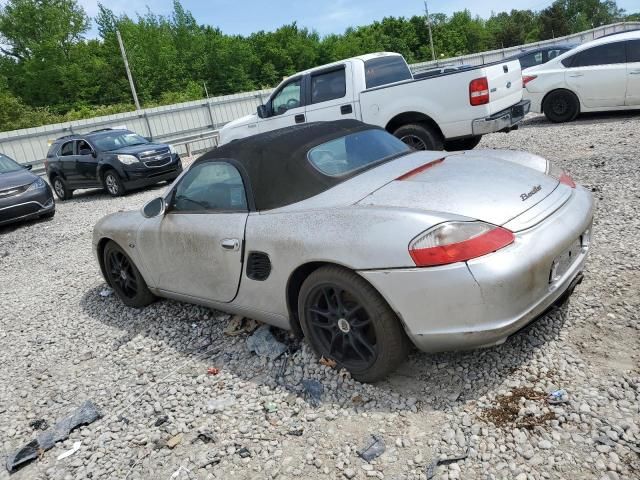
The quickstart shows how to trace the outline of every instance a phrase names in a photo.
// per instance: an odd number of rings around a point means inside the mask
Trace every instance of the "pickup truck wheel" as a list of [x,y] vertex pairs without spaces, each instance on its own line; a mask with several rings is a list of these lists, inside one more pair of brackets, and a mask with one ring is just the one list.
[[445,142],[444,146],[446,151],[452,151],[471,150],[477,146],[480,142],[483,136],[476,136],[457,140],[447,141]]
[[67,200],[72,197],[73,191],[69,189],[63,179],[58,176],[55,176],[52,181],[53,189],[57,197],[61,200]]
[[580,108],[578,100],[574,94],[565,90],[557,90],[548,94],[543,103],[543,111],[546,117],[552,122],[557,123],[568,122],[574,120],[577,116],[579,114]]
[[119,176],[115,170],[108,170],[104,175],[104,184],[107,191],[111,196],[115,197],[124,195],[125,189],[123,184]]
[[115,242],[109,241],[105,247],[103,257],[105,267],[105,271],[110,285],[124,304],[130,307],[140,308],[151,304],[156,298],[149,290],[145,281],[131,259]]
[[411,147],[416,150],[443,150],[444,141],[441,134],[428,125],[422,124],[408,124],[397,129],[393,132],[395,136]]
[[410,343],[398,318],[377,291],[360,276],[346,269],[335,266],[325,266],[315,271],[306,279],[301,288],[298,301],[298,310],[302,329],[308,342],[319,356],[335,360],[340,368],[346,368],[355,379],[364,382],[374,382],[384,378],[398,367],[406,358]]

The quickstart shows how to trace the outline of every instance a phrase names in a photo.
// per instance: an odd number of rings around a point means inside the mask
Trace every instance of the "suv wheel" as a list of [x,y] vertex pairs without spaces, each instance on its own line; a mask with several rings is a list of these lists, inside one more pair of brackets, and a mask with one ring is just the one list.
[[108,170],[104,175],[104,185],[107,191],[110,195],[115,197],[123,195],[125,192],[124,186],[119,176],[115,170]]
[[66,200],[72,198],[73,191],[68,188],[66,184],[59,176],[55,176],[52,181],[53,189],[57,197],[61,200]]

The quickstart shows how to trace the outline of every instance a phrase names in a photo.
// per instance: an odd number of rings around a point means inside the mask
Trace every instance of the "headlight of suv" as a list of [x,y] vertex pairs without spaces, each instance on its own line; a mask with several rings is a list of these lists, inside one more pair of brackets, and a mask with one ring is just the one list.
[[42,178],[39,178],[36,180],[31,184],[29,186],[26,191],[30,191],[37,190],[44,188],[45,188],[46,183],[45,182]]
[[169,147],[170,153],[174,155],[178,153],[176,148],[172,145],[169,145]]
[[132,155],[117,155],[117,159],[122,163],[126,165],[129,165],[140,162],[138,158]]

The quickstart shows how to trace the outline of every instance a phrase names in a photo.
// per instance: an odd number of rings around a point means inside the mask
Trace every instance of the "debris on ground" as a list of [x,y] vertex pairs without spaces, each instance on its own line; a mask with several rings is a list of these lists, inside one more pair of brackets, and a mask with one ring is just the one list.
[[224,329],[224,333],[229,336],[236,336],[240,335],[244,333],[251,333],[257,329],[260,324],[258,321],[252,319],[246,318],[241,315],[234,315],[229,321],[227,325]]
[[297,428],[293,428],[287,432],[288,435],[295,436],[302,436],[304,432],[304,429],[301,427],[295,427]]
[[113,293],[113,289],[112,289],[108,287],[103,289],[102,289],[99,294],[101,297],[105,298],[111,296]]
[[208,402],[207,406],[210,412],[219,412],[224,410],[229,407],[235,405],[236,401],[233,397],[227,396],[223,396],[223,397],[212,399]]
[[50,429],[37,436],[38,437],[7,457],[6,467],[10,473],[16,470],[16,469],[40,456],[43,452],[52,448],[57,442],[65,440],[69,435],[72,430],[82,425],[87,425],[92,423],[101,417],[101,414],[93,402],[89,400],[87,400],[71,414],[59,421]]
[[29,425],[32,429],[37,430],[45,430],[50,427],[49,426],[48,422],[44,419],[38,419],[30,422]]
[[207,373],[210,375],[218,375],[220,372],[219,368],[213,367],[211,367],[207,369]]
[[367,437],[364,442],[365,446],[361,449],[357,451],[358,455],[367,462],[370,462],[384,453],[386,447],[385,446],[384,439],[378,435],[372,434]]
[[197,439],[201,440],[204,443],[215,443],[217,442],[217,438],[216,434],[208,430],[201,430],[198,434]]
[[250,352],[254,352],[259,356],[268,358],[273,361],[281,355],[287,350],[287,346],[277,340],[271,331],[269,325],[262,325],[250,336],[247,338],[246,343]]
[[171,449],[175,448],[178,445],[182,442],[184,435],[181,433],[178,434],[168,439],[166,443],[166,446]]
[[73,444],[72,448],[60,454],[57,458],[57,460],[61,460],[68,457],[72,455],[79,450],[81,445],[81,441],[78,441]]
[[328,358],[324,358],[326,357],[322,356],[319,361],[320,364],[331,368],[335,368],[337,366],[337,362],[335,360]]
[[237,452],[240,457],[243,458],[251,457],[251,452],[245,447],[243,447]]
[[168,421],[168,416],[165,415],[160,417],[155,421],[154,426],[158,427],[163,425],[164,424]]
[[436,468],[441,465],[448,465],[460,461],[465,460],[468,456],[468,452],[463,453],[463,454],[456,456],[438,459],[433,460],[427,467],[425,472],[427,480],[431,480],[434,477]]
[[277,404],[276,404],[273,402],[268,402],[264,404],[264,410],[268,413],[273,413],[277,412],[278,408]]
[[547,398],[547,402],[550,404],[560,404],[569,402],[569,396],[565,389],[560,389],[555,391],[551,392]]
[[324,390],[323,384],[316,380],[312,379],[302,380],[302,385],[304,389],[304,394],[306,401],[314,407],[318,407],[321,403]]
[[170,479],[174,479],[178,478],[181,473],[184,472],[188,475],[188,478],[191,478],[191,471],[185,467],[184,466],[180,466],[171,476]]
[[[510,391],[511,395],[501,395],[496,398],[497,406],[487,410],[483,413],[484,418],[490,421],[498,427],[512,427],[529,429],[530,430],[537,426],[543,425],[557,417],[553,411],[544,411],[546,394],[528,387],[519,387]],[[522,415],[523,408],[521,404],[521,398],[525,401],[531,401],[539,403],[538,414],[528,414]]]

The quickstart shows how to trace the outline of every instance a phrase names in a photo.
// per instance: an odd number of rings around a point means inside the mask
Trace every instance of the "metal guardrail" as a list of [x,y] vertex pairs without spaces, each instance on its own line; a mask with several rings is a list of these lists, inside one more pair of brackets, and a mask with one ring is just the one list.
[[[216,146],[217,130],[228,122],[247,114],[255,112],[258,105],[262,104],[273,89],[262,90],[218,97],[131,112],[8,132],[0,133],[0,151],[23,164],[32,164],[36,172],[41,170],[48,147],[48,142],[63,135],[74,133],[84,133],[99,128],[123,126],[162,143],[170,143],[178,146],[180,153],[190,154]],[[464,64],[476,65],[506,58],[525,49],[544,45],[564,43],[582,43],[607,34],[640,28],[640,22],[622,22],[599,27],[581,33],[509,48],[410,65],[414,72],[438,65],[447,64],[459,65]]]

